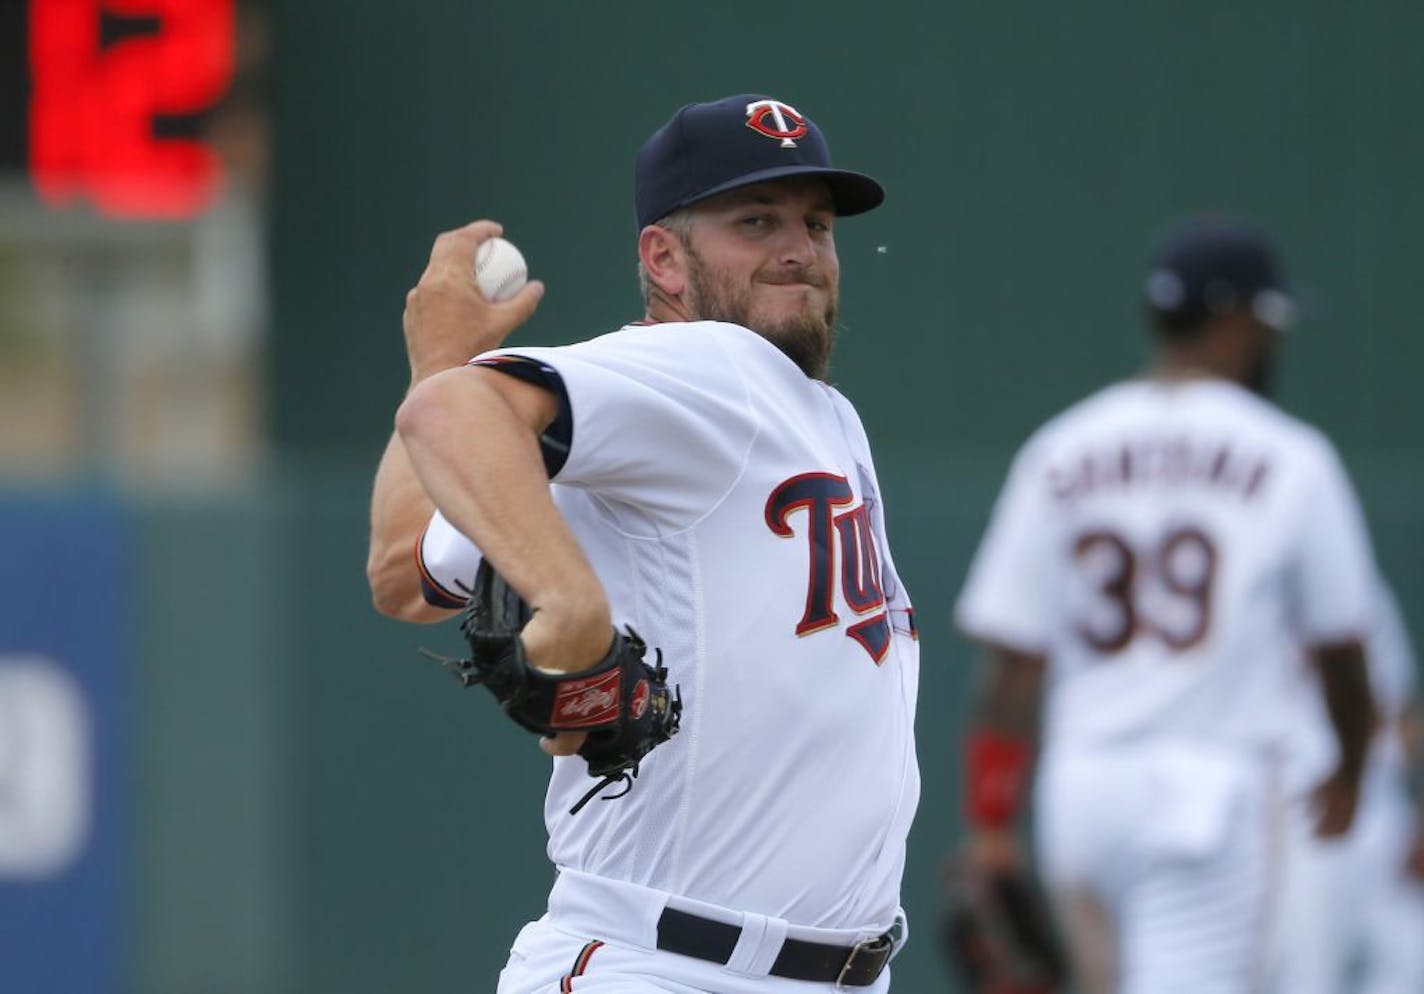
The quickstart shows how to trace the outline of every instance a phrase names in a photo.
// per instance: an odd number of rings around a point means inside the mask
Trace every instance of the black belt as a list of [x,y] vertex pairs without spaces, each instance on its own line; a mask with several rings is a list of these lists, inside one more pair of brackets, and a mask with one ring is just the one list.
[[[768,973],[783,978],[817,982],[835,982],[837,986],[860,987],[872,985],[887,965],[899,933],[899,923],[890,931],[852,946],[839,946],[788,938],[784,942]],[[716,921],[668,907],[663,910],[658,923],[657,948],[725,965],[730,959],[742,932],[739,926]]]

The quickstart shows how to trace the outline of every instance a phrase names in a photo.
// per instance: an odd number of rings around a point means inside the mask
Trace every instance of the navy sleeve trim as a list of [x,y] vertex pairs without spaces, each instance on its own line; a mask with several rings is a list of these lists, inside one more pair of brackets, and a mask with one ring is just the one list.
[[546,364],[527,357],[515,355],[500,355],[471,360],[470,364],[491,368],[546,390],[555,395],[558,403],[558,409],[554,419],[540,437],[540,447],[547,474],[552,479],[562,470],[568,458],[572,443],[573,431],[573,418],[566,387],[558,372]]

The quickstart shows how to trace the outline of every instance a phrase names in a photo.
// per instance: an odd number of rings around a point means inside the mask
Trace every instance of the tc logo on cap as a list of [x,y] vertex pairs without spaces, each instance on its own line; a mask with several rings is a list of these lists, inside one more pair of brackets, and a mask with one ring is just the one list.
[[796,148],[795,139],[805,136],[808,130],[805,118],[791,106],[776,100],[760,100],[748,104],[746,110],[748,127],[770,138],[779,140],[782,148]]

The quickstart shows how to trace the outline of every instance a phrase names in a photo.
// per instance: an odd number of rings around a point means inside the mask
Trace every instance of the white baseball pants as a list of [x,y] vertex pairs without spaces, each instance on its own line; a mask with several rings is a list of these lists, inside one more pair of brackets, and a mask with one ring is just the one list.
[[[1041,872],[1061,914],[1086,892],[1107,913],[1113,935],[1118,994],[1253,994],[1262,979],[1280,813],[1274,794],[1272,764],[1260,754],[1237,748],[1170,740],[1106,746],[1055,745],[1042,758],[1036,786],[1036,838]],[[1064,923],[1070,940],[1077,929]]]

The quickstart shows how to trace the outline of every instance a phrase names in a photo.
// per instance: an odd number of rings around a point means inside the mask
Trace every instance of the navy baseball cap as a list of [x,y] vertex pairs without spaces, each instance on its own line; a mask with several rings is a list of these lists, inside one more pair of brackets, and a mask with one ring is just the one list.
[[1213,317],[1240,310],[1248,311],[1263,324],[1284,332],[1294,320],[1298,310],[1296,299],[1286,280],[1273,245],[1259,229],[1235,220],[1208,217],[1189,220],[1174,228],[1162,242],[1145,284],[1146,304],[1164,323],[1177,328],[1192,328]]
[[787,103],[765,96],[746,94],[684,106],[643,144],[636,159],[635,204],[639,230],[677,209],[722,192],[765,181],[794,176],[816,176],[828,183],[838,215],[855,215],[880,206],[885,196],[882,186],[868,175],[832,168],[828,145],[816,124]]

